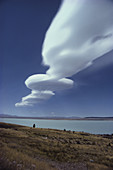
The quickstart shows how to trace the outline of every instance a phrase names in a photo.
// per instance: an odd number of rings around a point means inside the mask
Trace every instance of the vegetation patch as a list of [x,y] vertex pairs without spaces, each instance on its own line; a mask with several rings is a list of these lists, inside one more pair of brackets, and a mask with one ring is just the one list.
[[3,170],[7,169],[8,170],[21,170],[28,169],[32,170],[36,169],[41,170],[66,169],[79,170],[85,169],[92,170],[96,170],[103,169],[108,170],[113,169],[113,135],[95,135],[87,133],[81,132],[74,132],[63,130],[44,129],[38,128],[34,128],[22,126],[3,123],[0,123],[0,168]]

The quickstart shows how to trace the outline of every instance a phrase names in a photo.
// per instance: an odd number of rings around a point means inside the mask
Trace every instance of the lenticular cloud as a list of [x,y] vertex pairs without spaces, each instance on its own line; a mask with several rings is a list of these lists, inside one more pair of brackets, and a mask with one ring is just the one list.
[[25,82],[26,86],[31,90],[31,94],[25,97],[23,97],[21,102],[14,105],[19,106],[31,106],[41,101],[49,99],[51,96],[55,95],[54,91],[72,88],[73,84],[73,81],[65,77],[70,77],[75,74],[92,64],[93,60],[94,60],[100,57],[113,49],[113,0],[64,0],[59,10],[46,33],[42,51],[43,60],[43,64],[49,66],[49,68],[45,74],[36,74],[29,77]]

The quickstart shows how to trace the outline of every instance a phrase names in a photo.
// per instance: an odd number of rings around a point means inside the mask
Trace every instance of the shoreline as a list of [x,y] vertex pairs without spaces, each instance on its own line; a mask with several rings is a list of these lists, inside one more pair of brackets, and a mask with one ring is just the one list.
[[[84,133],[92,135],[103,136],[109,136],[107,137],[112,136],[113,136],[113,133],[93,133],[85,131],[80,131],[72,130],[64,128],[65,129],[53,128],[46,128],[40,127],[36,127],[33,129],[39,129],[46,130],[50,131],[48,130],[52,131],[51,130],[55,131],[53,130],[58,131],[63,131],[73,133]],[[29,128],[33,128],[33,127],[33,126],[24,125],[20,124],[18,124],[7,122],[0,122],[0,126],[2,124],[7,124],[12,126],[16,126]]]
[[13,119],[32,119],[45,120],[67,120],[74,121],[72,120],[85,121],[113,121],[113,118],[53,118],[39,117],[0,117],[0,119],[4,118]]

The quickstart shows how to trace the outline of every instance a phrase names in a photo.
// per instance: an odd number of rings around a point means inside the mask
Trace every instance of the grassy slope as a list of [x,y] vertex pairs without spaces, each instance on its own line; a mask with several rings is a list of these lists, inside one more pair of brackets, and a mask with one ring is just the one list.
[[70,163],[75,164],[83,163],[84,169],[93,170],[93,169],[97,170],[104,169],[108,170],[113,169],[113,135],[94,135],[86,133],[80,132],[75,132],[58,130],[48,129],[33,128],[22,126],[3,123],[0,123],[0,161],[2,169],[8,169],[29,169],[48,170],[57,169],[57,165],[53,168],[51,165],[51,160],[57,163],[58,162],[63,163],[68,162],[68,166]]

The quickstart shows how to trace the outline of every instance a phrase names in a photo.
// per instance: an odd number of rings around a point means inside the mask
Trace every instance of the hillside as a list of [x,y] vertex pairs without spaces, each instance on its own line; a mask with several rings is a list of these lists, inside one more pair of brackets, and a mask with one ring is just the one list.
[[47,129],[33,128],[17,125],[2,123],[0,123],[0,170],[23,170],[27,169],[32,170],[66,170],[64,169],[71,170],[113,170],[113,135],[94,135],[82,132],[76,132],[72,131]]

